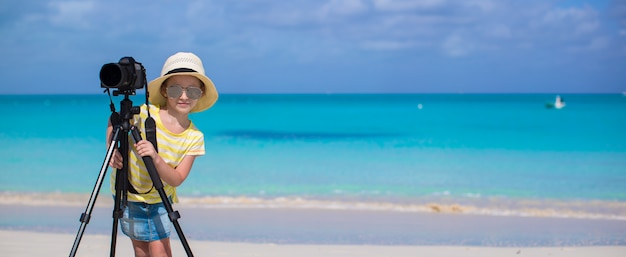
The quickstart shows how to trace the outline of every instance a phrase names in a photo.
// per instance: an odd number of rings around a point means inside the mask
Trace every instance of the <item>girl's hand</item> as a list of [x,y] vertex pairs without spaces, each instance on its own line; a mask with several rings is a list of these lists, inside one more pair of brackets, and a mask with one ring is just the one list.
[[117,169],[121,169],[123,166],[123,158],[118,149],[114,149],[114,153],[111,159],[110,160],[109,165],[113,168]]
[[153,145],[147,140],[143,139],[134,145],[137,152],[141,157],[150,156],[154,161],[158,156],[158,154],[155,149]]

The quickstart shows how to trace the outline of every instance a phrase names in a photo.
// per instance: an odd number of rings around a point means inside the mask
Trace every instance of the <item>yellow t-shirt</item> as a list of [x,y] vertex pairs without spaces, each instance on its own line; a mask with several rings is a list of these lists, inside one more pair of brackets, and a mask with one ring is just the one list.
[[[156,124],[158,152],[159,156],[169,165],[174,168],[180,164],[185,156],[190,155],[200,156],[205,154],[204,137],[202,132],[197,129],[192,122],[188,129],[179,134],[173,133],[166,129],[161,120],[159,114],[160,107],[156,106],[150,105],[150,113]],[[161,202],[161,198],[153,184],[142,158],[136,152],[133,136],[129,134],[129,147],[131,150],[129,154],[129,181],[139,194],[134,194],[128,191],[128,201],[139,202],[144,202],[152,204]],[[140,107],[140,114],[134,116],[130,123],[139,129],[142,139],[146,139],[144,124],[148,116],[148,110],[145,104]],[[176,188],[163,181],[163,188],[167,196],[171,198],[173,202],[178,202]],[[111,190],[115,195],[115,182],[116,172],[113,172],[111,178]]]

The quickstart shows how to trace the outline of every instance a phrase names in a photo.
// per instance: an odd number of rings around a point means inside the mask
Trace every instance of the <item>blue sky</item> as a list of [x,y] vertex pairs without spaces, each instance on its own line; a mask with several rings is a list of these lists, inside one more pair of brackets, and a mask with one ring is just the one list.
[[101,93],[98,75],[102,65],[130,55],[145,65],[149,81],[158,76],[165,58],[178,51],[191,51],[202,57],[208,75],[221,93],[583,93],[589,92],[616,93],[626,91],[626,1],[486,0],[292,0],[288,1],[242,0],[237,1],[215,0],[182,1],[148,0],[119,1],[103,0],[28,0],[22,1],[0,0],[0,52],[3,60],[0,64],[1,94]]

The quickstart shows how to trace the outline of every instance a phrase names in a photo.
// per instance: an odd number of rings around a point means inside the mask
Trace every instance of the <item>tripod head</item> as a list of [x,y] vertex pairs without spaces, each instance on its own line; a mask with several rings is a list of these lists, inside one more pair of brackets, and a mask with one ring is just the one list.
[[[130,99],[128,94],[124,94],[124,99],[120,101],[120,113],[113,112],[111,117],[112,117],[117,115],[120,123],[117,125],[121,125],[123,130],[126,132],[130,131],[130,121],[133,117],[135,115],[140,113],[140,108],[137,106],[133,106],[133,102]],[[111,119],[111,123],[115,126],[116,125]],[[119,91],[114,91],[117,92]]]

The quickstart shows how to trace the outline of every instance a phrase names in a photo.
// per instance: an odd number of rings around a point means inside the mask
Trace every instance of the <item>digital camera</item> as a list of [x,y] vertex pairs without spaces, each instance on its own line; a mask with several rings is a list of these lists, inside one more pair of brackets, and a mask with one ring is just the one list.
[[101,88],[115,88],[124,91],[133,91],[144,87],[146,75],[145,69],[141,63],[137,62],[131,57],[122,57],[118,63],[110,63],[103,65],[100,71]]

